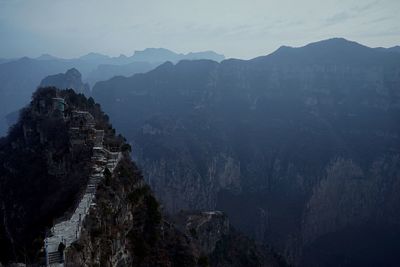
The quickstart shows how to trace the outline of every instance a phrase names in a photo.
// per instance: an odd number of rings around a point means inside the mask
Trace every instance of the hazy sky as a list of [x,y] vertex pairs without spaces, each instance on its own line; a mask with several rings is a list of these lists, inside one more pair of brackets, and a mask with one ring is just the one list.
[[130,55],[135,51],[150,47],[163,47],[179,52],[213,50],[229,57],[249,58],[270,53],[281,45],[300,46],[314,41],[335,37],[343,37],[371,46],[389,46],[400,45],[400,0],[277,0],[129,0],[0,0],[0,57],[35,56],[45,53],[63,57],[75,57],[92,51],[113,55],[125,54]]

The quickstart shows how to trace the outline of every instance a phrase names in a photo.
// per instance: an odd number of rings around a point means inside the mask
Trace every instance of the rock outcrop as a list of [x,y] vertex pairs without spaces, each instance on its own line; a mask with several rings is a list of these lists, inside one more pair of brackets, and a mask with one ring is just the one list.
[[286,262],[282,257],[271,250],[271,249],[257,243],[235,230],[230,224],[228,217],[222,211],[213,211],[191,212],[181,212],[172,217],[173,222],[175,223],[179,230],[185,233],[189,237],[192,244],[199,257],[198,261],[205,265],[216,266],[287,266]]
[[55,87],[61,89],[72,89],[76,92],[78,93],[82,93],[89,97],[90,93],[90,89],[89,84],[85,83],[82,82],[82,75],[77,69],[73,68],[68,70],[64,73],[60,73],[55,75],[52,75],[48,76],[41,81],[40,86],[41,87]]

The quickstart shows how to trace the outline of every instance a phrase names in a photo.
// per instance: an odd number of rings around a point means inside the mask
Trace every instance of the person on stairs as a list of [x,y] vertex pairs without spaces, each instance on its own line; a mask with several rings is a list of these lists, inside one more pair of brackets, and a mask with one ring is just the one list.
[[60,263],[64,262],[63,261],[65,247],[66,247],[64,243],[62,242],[61,241],[58,247],[58,251],[60,254]]

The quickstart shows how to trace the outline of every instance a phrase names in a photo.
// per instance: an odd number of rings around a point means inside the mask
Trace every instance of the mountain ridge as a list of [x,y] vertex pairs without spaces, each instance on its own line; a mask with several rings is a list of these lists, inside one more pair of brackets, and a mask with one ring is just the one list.
[[395,59],[391,59],[390,55],[386,55],[384,56],[380,53],[387,50],[380,51],[366,46],[353,41],[350,41],[343,38],[334,38],[311,43],[300,47],[293,47],[283,46],[272,53],[268,55],[255,58],[251,60],[256,62],[261,61],[273,61],[274,65],[280,61],[285,64],[289,61],[304,61],[309,63],[325,61],[331,64],[375,64],[382,61],[382,59],[395,63]]
[[62,90],[69,89],[74,89],[78,93],[82,93],[88,96],[91,94],[89,85],[87,83],[83,83],[81,73],[75,68],[70,68],[66,72],[48,76],[43,79],[40,83],[39,87],[54,87],[58,88]]
[[[17,110],[29,102],[30,97],[36,87],[40,84],[41,80],[48,76],[66,72],[69,69],[74,68],[78,69],[82,74],[84,82],[92,86],[99,81],[108,79],[119,75],[130,76],[136,73],[142,73],[150,70],[167,60],[176,61],[185,56],[170,51],[174,58],[159,58],[160,62],[144,62],[136,60],[126,56],[112,57],[94,53],[79,58],[67,59],[58,58],[50,55],[43,55],[38,58],[23,57],[15,60],[4,60],[0,66],[0,136],[6,134],[8,127],[5,116]],[[151,52],[148,51],[143,54],[148,57],[151,56]],[[213,57],[224,56],[215,54],[208,54]],[[200,56],[207,56],[207,54],[200,54]]]
[[[56,261],[68,266],[100,265],[104,266],[226,266],[226,259],[241,262],[251,262],[259,266],[286,266],[285,260],[269,249],[257,246],[252,240],[241,237],[238,233],[226,230],[219,232],[221,223],[229,230],[229,223],[225,215],[219,212],[207,212],[196,215],[200,220],[197,226],[192,223],[189,227],[200,230],[195,238],[189,238],[189,232],[182,231],[166,219],[150,188],[144,182],[142,174],[130,157],[131,147],[121,135],[117,135],[107,116],[93,99],[70,90],[60,90],[54,87],[41,87],[33,94],[31,103],[20,112],[20,117],[7,136],[0,139],[0,228],[0,263],[12,266],[18,262],[24,262],[28,265],[39,265],[52,264]],[[250,246],[243,252],[234,244],[239,237]],[[59,243],[64,245],[64,253],[61,257],[58,251]],[[208,215],[218,214],[217,219]],[[92,202],[86,202],[91,195]],[[106,155],[114,155],[114,160]],[[204,249],[203,243],[209,244]],[[211,255],[214,259],[209,263]]]
[[[384,229],[393,223],[400,226],[400,218],[392,212],[400,205],[396,197],[398,193],[397,179],[400,129],[398,125],[400,104],[400,55],[376,50],[340,38],[299,48],[284,48],[274,54],[251,60],[228,59],[220,63],[207,61],[182,61],[177,64],[166,63],[152,71],[127,78],[120,77],[99,83],[93,89],[93,96],[104,108],[121,131],[136,147],[135,158],[156,195],[171,214],[181,210],[216,209],[227,213],[233,225],[259,241],[269,244],[289,258],[292,264],[305,266],[322,264],[324,254],[330,251],[317,249],[320,243],[325,249],[334,247],[339,255],[348,256],[344,250],[343,239],[335,239],[334,232],[342,237],[347,230],[366,221],[371,222],[362,229]],[[369,262],[379,263],[384,254],[372,253],[380,251],[369,242],[363,253]],[[366,260],[355,257],[346,259],[359,266]],[[396,262],[396,256],[391,255],[385,259],[390,263]],[[390,239],[387,232],[381,231],[383,239]],[[395,244],[388,242],[386,249],[394,248]]]

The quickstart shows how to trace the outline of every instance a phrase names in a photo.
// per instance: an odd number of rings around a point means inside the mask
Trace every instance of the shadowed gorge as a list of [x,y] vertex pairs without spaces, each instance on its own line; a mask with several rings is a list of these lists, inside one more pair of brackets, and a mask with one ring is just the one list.
[[[143,169],[147,181],[170,213],[174,213],[187,209],[220,209],[227,212],[233,224],[258,240],[271,244],[295,263],[301,263],[304,251],[315,246],[314,242],[323,242],[324,235],[329,240],[329,234],[360,224],[383,229],[400,223],[396,211],[399,207],[399,168],[400,54],[378,50],[338,38],[315,43],[299,48],[282,47],[270,55],[249,60],[227,60],[220,63],[209,61],[182,61],[176,64],[166,63],[152,71],[127,78],[116,78],[97,84],[93,90],[94,98],[102,104],[112,120],[137,150],[134,157]],[[373,253],[376,247],[371,245],[361,253]],[[340,239],[332,243],[342,246]],[[391,258],[388,262],[396,262],[397,258]],[[387,242],[388,249],[394,245]]]

